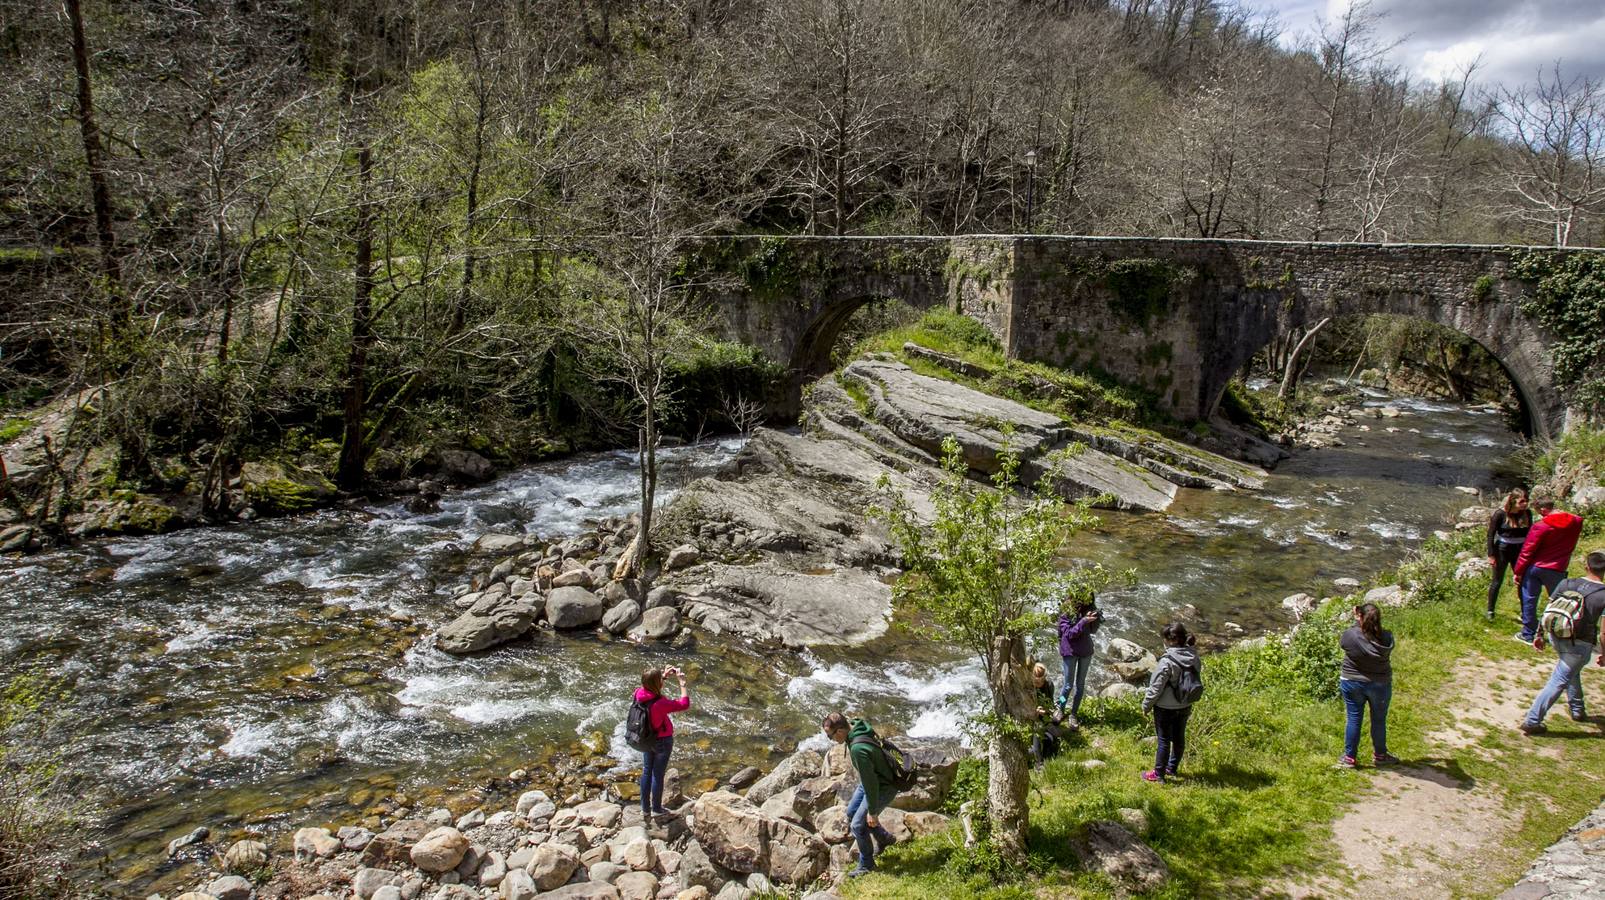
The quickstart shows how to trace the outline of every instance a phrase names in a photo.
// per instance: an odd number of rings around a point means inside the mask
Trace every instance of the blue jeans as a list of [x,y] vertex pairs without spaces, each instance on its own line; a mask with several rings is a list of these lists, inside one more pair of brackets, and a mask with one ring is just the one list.
[[892,836],[882,827],[878,826],[872,829],[868,826],[866,818],[870,812],[864,788],[861,783],[853,794],[846,808],[846,815],[849,821],[850,831],[856,842],[859,853],[859,867],[863,869],[875,869],[874,859],[876,851],[872,835],[884,844],[892,842]]
[[649,816],[656,812],[663,812],[663,784],[673,746],[673,736],[660,738],[654,750],[643,753],[642,772],[639,783],[641,805],[643,814]]
[[1345,702],[1347,715],[1345,731],[1344,756],[1353,758],[1357,753],[1361,728],[1367,705],[1370,709],[1371,724],[1370,728],[1373,753],[1380,756],[1387,753],[1386,732],[1386,716],[1391,697],[1391,683],[1383,684],[1342,679],[1340,683],[1340,692]]
[[1524,640],[1531,641],[1537,634],[1539,619],[1538,601],[1541,592],[1553,593],[1554,587],[1567,577],[1565,571],[1532,566],[1527,571],[1521,582],[1519,591],[1520,595],[1522,624],[1520,635]]
[[1581,680],[1581,673],[1594,649],[1593,644],[1566,638],[1553,638],[1553,645],[1559,659],[1549,681],[1535,700],[1525,719],[1527,725],[1541,724],[1563,689],[1567,695],[1570,712],[1575,718],[1585,715],[1584,697]]
[[1153,709],[1156,731],[1156,760],[1154,770],[1160,777],[1176,775],[1185,747],[1185,730],[1191,711],[1191,706],[1178,709],[1159,707]]
[[1089,655],[1084,657],[1076,656],[1062,656],[1063,686],[1060,693],[1059,702],[1062,707],[1067,697],[1074,696],[1070,703],[1071,716],[1077,715],[1085,693],[1086,679],[1093,657]]

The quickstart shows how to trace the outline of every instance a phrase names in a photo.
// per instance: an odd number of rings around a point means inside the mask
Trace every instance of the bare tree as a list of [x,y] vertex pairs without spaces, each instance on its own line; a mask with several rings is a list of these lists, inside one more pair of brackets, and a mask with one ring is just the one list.
[[1504,173],[1519,202],[1521,220],[1542,228],[1557,246],[1568,246],[1581,217],[1605,206],[1605,91],[1599,81],[1581,75],[1567,80],[1558,61],[1547,74],[1540,72],[1534,85],[1499,90],[1498,117],[1514,144],[1504,163]]

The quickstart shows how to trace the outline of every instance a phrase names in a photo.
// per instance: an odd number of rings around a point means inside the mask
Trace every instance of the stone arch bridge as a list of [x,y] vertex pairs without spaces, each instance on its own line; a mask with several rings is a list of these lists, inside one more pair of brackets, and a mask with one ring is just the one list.
[[1185,422],[1207,419],[1217,408],[1229,381],[1262,347],[1289,327],[1311,325],[1328,316],[1386,313],[1426,320],[1465,334],[1491,352],[1511,378],[1535,435],[1558,436],[1572,415],[1549,360],[1554,336],[1520,310],[1520,301],[1534,286],[1511,273],[1513,260],[1524,248],[1464,245],[1313,243],[1199,239],[985,235],[948,237],[743,237],[706,239],[694,250],[693,265],[712,277],[706,291],[727,336],[758,345],[801,380],[827,372],[831,348],[854,311],[874,300],[896,298],[918,308],[944,306],[984,322],[1012,357],[1103,373],[1154,393],[1163,408]]

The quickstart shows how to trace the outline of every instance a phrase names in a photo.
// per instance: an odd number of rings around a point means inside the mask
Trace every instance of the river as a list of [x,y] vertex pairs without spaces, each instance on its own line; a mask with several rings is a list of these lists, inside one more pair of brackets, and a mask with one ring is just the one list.
[[[436,513],[414,515],[395,503],[146,538],[108,540],[0,563],[7,628],[0,640],[0,672],[41,671],[63,682],[66,767],[77,789],[104,809],[103,875],[138,896],[185,880],[163,861],[162,845],[201,823],[223,840],[243,829],[271,832],[305,824],[353,822],[379,799],[403,793],[415,804],[456,803],[497,777],[586,743],[597,753],[622,755],[622,717],[642,666],[670,661],[693,670],[695,707],[683,716],[675,764],[692,779],[721,775],[792,749],[826,710],[845,707],[914,734],[952,734],[985,691],[978,669],[948,647],[895,630],[872,645],[852,650],[780,653],[706,636],[687,652],[645,648],[597,637],[546,636],[464,660],[437,653],[418,640],[454,614],[448,595],[469,562],[465,549],[486,529],[526,530],[550,539],[578,531],[587,520],[628,511],[634,496],[630,453],[609,453],[538,465],[448,497]],[[1221,638],[1287,623],[1278,601],[1292,592],[1332,593],[1332,578],[1364,576],[1394,564],[1473,499],[1455,487],[1499,488],[1496,468],[1518,440],[1491,411],[1377,394],[1366,405],[1396,407],[1404,414],[1343,431],[1345,446],[1305,451],[1279,466],[1260,493],[1183,490],[1168,514],[1106,514],[1101,532],[1080,537],[1070,556],[1138,570],[1139,584],[1104,597],[1109,620],[1099,639],[1124,636],[1153,647],[1156,627],[1184,604],[1197,608],[1188,624]],[[669,487],[713,470],[740,448],[737,439],[668,451]],[[1052,635],[1042,633],[1037,649],[1053,661]]]

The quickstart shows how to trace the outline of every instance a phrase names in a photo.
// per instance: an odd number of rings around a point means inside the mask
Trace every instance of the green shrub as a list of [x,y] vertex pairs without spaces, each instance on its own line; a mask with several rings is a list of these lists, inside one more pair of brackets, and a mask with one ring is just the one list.
[[41,678],[25,675],[13,677],[0,692],[0,896],[12,900],[71,900],[92,895],[71,876],[71,865],[85,846],[86,830],[80,797],[60,782],[56,751],[63,743],[57,731],[56,711],[66,706],[56,686]]

